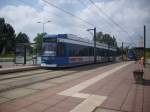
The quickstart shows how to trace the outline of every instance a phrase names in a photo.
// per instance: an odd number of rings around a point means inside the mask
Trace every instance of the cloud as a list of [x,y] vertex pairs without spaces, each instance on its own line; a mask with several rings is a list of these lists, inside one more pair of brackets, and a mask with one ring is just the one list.
[[[130,37],[123,31],[111,22],[111,20],[109,19],[102,13],[86,0],[86,1],[82,0],[87,4],[85,8],[82,4],[76,0],[59,0],[55,1],[49,0],[51,2],[73,13],[83,19],[99,27],[96,31],[101,31],[105,33],[110,33],[115,36],[118,40],[127,41],[133,41],[137,43],[138,39],[143,35],[143,25],[146,24],[148,28],[150,24],[150,9],[148,4],[150,3],[148,0],[106,0],[100,1],[96,0],[95,3],[98,6],[118,24],[122,27],[127,31],[128,31],[131,37]],[[83,22],[82,21],[70,16],[57,9],[46,4],[41,0],[39,0],[36,5],[39,7],[33,7],[30,5],[21,4],[16,6],[12,5],[7,5],[1,8],[0,13],[1,16],[5,18],[8,23],[12,24],[16,31],[16,33],[20,32],[20,31],[24,32],[28,34],[31,41],[35,37],[38,32],[42,32],[42,24],[38,24],[37,21],[44,21],[51,20],[52,22],[45,25],[45,31],[52,34],[57,33],[69,33],[76,34],[85,38],[92,39],[92,36],[85,29],[90,28],[94,27]],[[147,35],[148,36],[150,36],[149,31]],[[150,41],[146,41],[149,45]]]
[[[80,16],[87,19],[88,21],[92,21],[96,25],[101,27],[102,31],[110,33],[113,35],[117,36],[117,38],[118,40],[134,42],[139,43],[137,42],[139,38],[139,37],[143,36],[143,25],[147,23],[147,27],[150,22],[150,9],[148,3],[150,3],[150,2],[137,0],[109,0],[109,2],[96,2],[94,3],[104,11],[102,12],[94,7],[96,6],[91,5],[91,4],[86,8],[83,10]],[[116,25],[112,23],[112,21],[113,19],[117,24],[118,24],[125,30],[129,33],[128,34],[121,29],[116,26]],[[93,12],[97,13],[97,16],[92,14]],[[108,14],[109,16],[112,20],[111,21],[107,16]],[[148,44],[147,45],[150,43],[150,41],[146,43]],[[146,34],[149,35],[150,35],[150,34]],[[130,34],[130,38],[129,36]]]
[[[38,12],[33,8],[32,7],[19,5],[20,6],[13,6],[7,5],[9,6],[6,6],[0,10],[0,15],[5,18],[6,22],[11,24],[14,28],[16,32],[16,33],[23,32],[27,33],[31,38],[33,36],[35,32],[39,32],[39,29],[37,29],[38,24],[36,24],[36,23],[37,18],[39,18]],[[31,40],[34,38],[29,39]]]

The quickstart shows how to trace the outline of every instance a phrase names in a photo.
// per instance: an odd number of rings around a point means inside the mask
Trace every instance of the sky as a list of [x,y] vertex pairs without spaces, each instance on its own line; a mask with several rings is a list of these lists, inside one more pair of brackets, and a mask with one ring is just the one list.
[[[44,31],[49,34],[62,34],[60,33],[74,34],[83,38],[89,39],[91,40],[93,36],[92,31],[88,33],[87,29],[97,27],[97,32],[101,32],[110,34],[111,36],[115,36],[119,45],[123,41],[126,45],[131,46],[138,46],[139,41],[142,36],[143,38],[143,26],[146,25],[146,47],[150,47],[150,6],[150,0],[91,0],[96,4],[94,5],[88,0],[0,0],[0,17],[5,17],[5,22],[11,24],[14,28],[17,35],[20,31],[25,33],[29,36],[31,43],[37,34],[42,32],[42,24],[37,22],[43,22],[52,21],[45,24]],[[48,4],[47,2],[51,3],[70,12],[80,18],[73,17],[67,14]],[[90,23],[91,24],[87,24],[87,22]],[[98,7],[97,9],[95,5]]]

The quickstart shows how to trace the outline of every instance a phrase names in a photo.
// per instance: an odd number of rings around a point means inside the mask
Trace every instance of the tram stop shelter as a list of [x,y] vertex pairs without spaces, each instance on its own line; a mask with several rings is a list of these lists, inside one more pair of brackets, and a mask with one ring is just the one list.
[[40,64],[41,62],[41,56],[40,54],[42,53],[38,52],[38,51],[36,47],[37,44],[35,43],[17,43],[15,49],[15,62],[14,60],[15,64],[26,64],[31,65],[35,64],[33,65],[37,64]]

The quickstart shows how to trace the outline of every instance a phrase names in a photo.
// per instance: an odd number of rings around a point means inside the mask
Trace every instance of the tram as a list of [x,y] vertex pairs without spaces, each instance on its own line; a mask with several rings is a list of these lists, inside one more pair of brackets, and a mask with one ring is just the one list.
[[[66,67],[82,65],[86,64],[90,64],[94,63],[94,41],[90,41],[79,37],[75,35],[69,34],[60,34],[50,35],[46,34],[43,39],[42,51],[41,62],[41,66],[44,67]],[[115,60],[116,48],[114,48],[105,44],[100,43],[96,43],[96,62],[99,63],[103,62],[114,61]]]
[[136,52],[135,54],[134,50],[130,50],[132,49],[128,50],[128,60],[131,61],[136,61],[137,59]]

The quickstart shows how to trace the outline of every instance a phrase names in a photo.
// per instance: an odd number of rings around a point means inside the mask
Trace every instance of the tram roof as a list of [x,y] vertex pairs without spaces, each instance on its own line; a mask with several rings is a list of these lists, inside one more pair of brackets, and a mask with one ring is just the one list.
[[50,38],[67,38],[67,35],[69,34],[47,34],[43,37]]
[[[95,42],[93,41],[76,36],[78,35],[70,34],[47,34],[46,33],[45,38],[60,38],[64,39],[62,38],[67,39],[71,39],[72,40],[84,42],[92,44]],[[103,43],[100,43],[96,42],[97,45],[105,47],[108,47],[108,45]],[[111,46],[109,46],[112,48],[115,48]]]

